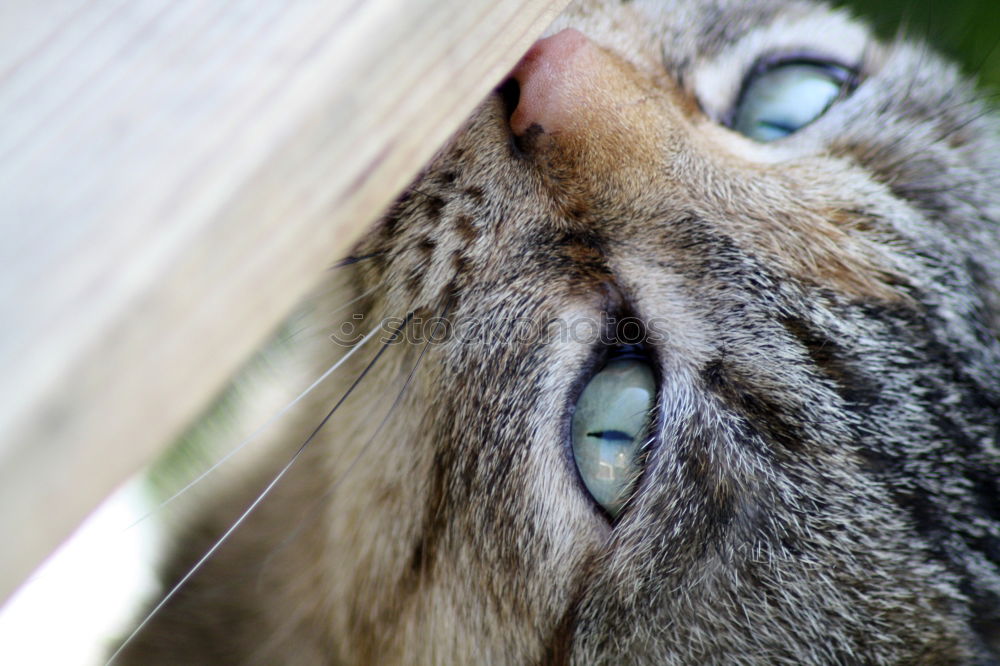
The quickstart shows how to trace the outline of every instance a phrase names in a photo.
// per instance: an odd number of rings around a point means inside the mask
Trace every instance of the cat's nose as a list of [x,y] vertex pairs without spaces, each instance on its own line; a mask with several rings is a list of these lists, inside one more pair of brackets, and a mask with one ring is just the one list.
[[629,201],[656,186],[671,169],[670,153],[682,151],[688,133],[674,88],[655,78],[653,72],[636,66],[613,49],[599,45],[579,31],[569,28],[537,42],[515,67],[500,93],[511,115],[508,122],[521,156],[536,160],[538,173],[554,193],[577,195],[588,192],[607,198],[611,192],[619,192],[621,201]]
[[535,125],[546,133],[560,132],[573,122],[577,107],[588,102],[590,97],[587,82],[595,70],[599,56],[596,46],[581,32],[570,28],[535,43],[511,73],[510,78],[516,81],[519,86],[519,98],[510,120],[510,126],[515,135],[522,136]]

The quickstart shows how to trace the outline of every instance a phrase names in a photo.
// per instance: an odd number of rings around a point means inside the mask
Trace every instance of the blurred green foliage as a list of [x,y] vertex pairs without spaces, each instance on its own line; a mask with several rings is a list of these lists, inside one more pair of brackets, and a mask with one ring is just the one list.
[[840,4],[848,7],[857,14],[870,20],[881,36],[892,37],[902,27],[904,34],[924,39],[961,64],[966,72],[977,78],[982,86],[994,90],[1000,90],[1000,0],[950,0],[946,2],[929,0],[841,0]]

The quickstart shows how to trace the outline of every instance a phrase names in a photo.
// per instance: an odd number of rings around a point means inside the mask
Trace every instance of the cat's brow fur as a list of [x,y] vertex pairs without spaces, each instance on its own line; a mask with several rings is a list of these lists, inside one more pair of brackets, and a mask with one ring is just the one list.
[[[912,41],[866,44],[857,89],[786,142],[758,145],[719,125],[698,100],[696,74],[749,33],[780,21],[822,25],[830,10],[800,2],[596,1],[576,3],[551,30],[575,26],[601,47],[600,76],[578,95],[587,100],[560,133],[532,132],[515,142],[501,97],[488,98],[356,251],[366,259],[331,273],[332,292],[317,298],[313,316],[329,332],[353,314],[324,315],[377,285],[360,310],[371,325],[386,317],[447,315],[452,324],[443,341],[394,345],[249,521],[164,608],[125,653],[127,663],[353,664],[358,663],[654,663],[659,664],[996,663],[1000,654],[1000,306],[1000,141],[997,122],[954,68]],[[579,321],[624,307],[641,319],[668,322],[653,351],[660,380],[656,439],[638,488],[613,526],[583,491],[564,443],[567,408],[593,346],[564,339],[520,341],[517,322]],[[283,427],[275,462],[215,499],[192,524],[166,571],[166,581],[178,579],[280,467],[367,362],[362,353],[349,371],[311,396],[313,410]],[[300,350],[316,370],[342,352],[322,336]],[[488,335],[461,342],[455,332],[462,322],[485,322]],[[423,349],[425,355],[385,426],[376,430]]]

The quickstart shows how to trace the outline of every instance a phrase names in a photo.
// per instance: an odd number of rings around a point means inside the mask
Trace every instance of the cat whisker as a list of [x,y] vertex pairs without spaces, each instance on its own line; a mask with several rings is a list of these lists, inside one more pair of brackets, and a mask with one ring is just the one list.
[[177,582],[152,609],[118,647],[106,662],[106,666],[111,665],[138,634],[152,619],[201,568],[228,539],[261,503],[284,476],[339,408],[360,384],[379,360],[390,344],[396,341],[404,327],[412,320],[413,312],[410,312],[402,323],[394,330],[390,339],[386,340],[373,358],[330,410],[302,443],[286,463],[244,511],[191,568]]
[[314,502],[306,515],[301,518],[296,526],[271,552],[261,565],[258,580],[273,558],[292,542],[297,537],[308,522],[315,518],[319,510],[334,493],[344,479],[349,477],[351,473],[395,412],[425,355],[431,341],[435,336],[440,327],[444,325],[442,321],[447,315],[450,305],[450,300],[436,317],[437,321],[433,330],[424,343],[414,364],[411,368],[403,384],[383,418],[361,449],[354,457],[340,476],[332,481],[328,490]]
[[[324,313],[328,319],[329,318],[345,310],[350,306],[362,301],[375,293],[384,287],[385,282],[381,281],[367,289],[357,296],[335,308]],[[287,332],[275,340],[282,344],[289,343],[299,336],[303,332],[312,329],[316,327],[307,325]]]
[[331,270],[351,265],[374,258],[385,254],[385,250],[380,250],[365,255],[355,256],[348,256],[336,262],[330,266]]
[[374,285],[370,288],[366,290],[356,297],[343,304],[327,314],[328,316],[339,313],[346,309],[348,307],[370,296],[383,287],[384,283],[380,282]]
[[130,524],[122,531],[127,531],[160,511],[203,480],[254,441],[265,432],[305,398],[357,352],[362,347],[373,338],[382,330],[380,326],[376,326],[346,353],[325,371],[308,387],[283,408],[272,416],[232,449],[192,480]]

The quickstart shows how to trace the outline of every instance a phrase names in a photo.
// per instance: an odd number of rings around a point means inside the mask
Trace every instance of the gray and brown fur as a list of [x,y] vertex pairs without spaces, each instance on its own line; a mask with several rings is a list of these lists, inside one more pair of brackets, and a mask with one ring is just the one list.
[[[491,95],[354,253],[365,259],[331,273],[331,287],[312,309],[318,327],[333,332],[353,311],[325,315],[361,293],[366,326],[385,318],[448,316],[443,342],[392,344],[265,502],[131,644],[122,662],[134,664],[992,664],[1000,662],[1000,127],[955,68],[911,41],[864,44],[858,87],[812,124],[775,145],[759,145],[720,125],[717,108],[699,96],[700,79],[748,33],[783,21],[803,47],[814,47],[816,25],[844,23],[825,8],[796,1],[578,2],[552,29],[575,26],[602,48],[601,73],[582,94],[593,100],[564,131],[512,136],[504,98]],[[560,338],[521,340],[518,325],[597,318],[604,311],[668,323],[652,351],[660,380],[654,442],[635,493],[614,525],[587,497],[565,445],[566,414],[594,345]],[[310,398],[311,409],[284,425],[271,463],[212,501],[189,526],[164,576],[177,580],[287,460],[379,349],[375,342]],[[342,351],[321,335],[300,350],[317,374]],[[486,330],[473,340],[458,340],[464,322]]]

